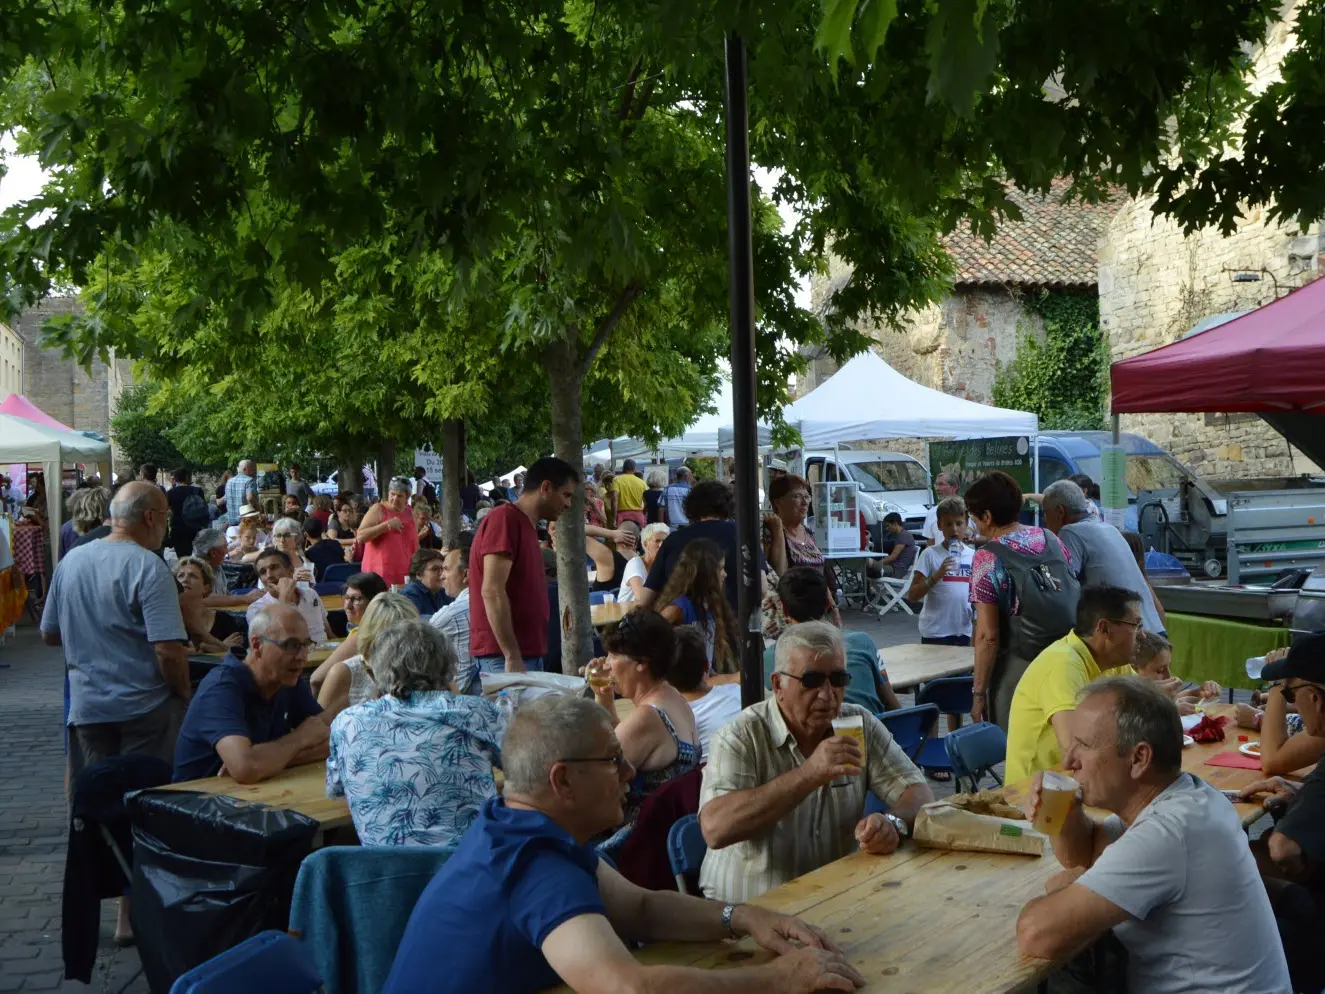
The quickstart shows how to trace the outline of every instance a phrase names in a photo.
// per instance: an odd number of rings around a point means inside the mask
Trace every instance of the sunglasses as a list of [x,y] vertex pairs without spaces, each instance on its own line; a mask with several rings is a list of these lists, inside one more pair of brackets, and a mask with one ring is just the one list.
[[1294,703],[1297,692],[1308,688],[1313,689],[1325,696],[1325,686],[1313,683],[1304,683],[1291,687],[1284,687],[1281,692],[1284,699],[1288,704]]
[[784,671],[775,671],[782,675],[799,681],[806,690],[818,690],[827,682],[834,688],[840,689],[846,687],[851,679],[851,674],[844,670],[828,672],[811,670],[801,675],[792,674]]
[[613,763],[618,771],[623,770],[628,764],[623,752],[619,752],[614,755],[606,757],[581,757],[563,758],[556,761],[560,763]]

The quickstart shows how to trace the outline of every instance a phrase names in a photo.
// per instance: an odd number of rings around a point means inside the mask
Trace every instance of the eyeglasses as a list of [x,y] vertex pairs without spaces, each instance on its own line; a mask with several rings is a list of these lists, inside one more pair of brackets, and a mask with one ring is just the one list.
[[803,492],[795,492],[787,495],[788,499],[798,502],[802,502],[809,503],[811,499],[810,493]]
[[630,765],[623,752],[619,752],[614,755],[607,757],[581,757],[563,758],[556,761],[563,763],[610,763],[614,764],[617,770],[621,771]]
[[1143,621],[1132,622],[1121,619],[1103,619],[1110,623],[1115,623],[1125,625],[1136,631],[1140,631],[1144,623]]
[[279,647],[284,652],[290,654],[296,654],[309,650],[315,643],[311,640],[291,639],[279,640],[273,639],[262,635],[261,640]]
[[1304,683],[1291,687],[1284,687],[1281,692],[1286,703],[1290,704],[1294,703],[1295,696],[1298,691],[1309,688],[1316,690],[1325,695],[1325,686],[1313,683]]
[[850,683],[851,674],[844,670],[828,672],[811,670],[801,675],[792,674],[784,671],[775,671],[782,675],[798,680],[806,690],[819,690],[827,681],[834,688],[840,689],[845,687]]

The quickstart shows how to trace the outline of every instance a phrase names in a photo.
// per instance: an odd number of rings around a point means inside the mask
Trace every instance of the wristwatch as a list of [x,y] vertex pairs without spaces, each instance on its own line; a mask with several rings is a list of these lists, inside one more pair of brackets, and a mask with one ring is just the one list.
[[734,932],[733,921],[734,913],[737,905],[731,904],[724,905],[721,915],[721,922],[727,930],[732,939],[736,939],[741,938]]
[[889,813],[885,813],[884,816],[887,821],[892,824],[900,839],[905,839],[910,837],[911,832],[905,821],[896,815]]

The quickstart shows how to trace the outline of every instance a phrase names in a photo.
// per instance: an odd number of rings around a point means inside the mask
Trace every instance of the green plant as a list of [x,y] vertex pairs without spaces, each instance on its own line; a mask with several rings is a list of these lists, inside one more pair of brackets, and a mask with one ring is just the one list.
[[1094,294],[1043,291],[1026,301],[1027,310],[1041,317],[1044,335],[1038,337],[1026,326],[1021,327],[1016,358],[997,370],[992,399],[999,406],[1033,412],[1039,417],[1041,429],[1105,429],[1110,352],[1099,330],[1099,298]]

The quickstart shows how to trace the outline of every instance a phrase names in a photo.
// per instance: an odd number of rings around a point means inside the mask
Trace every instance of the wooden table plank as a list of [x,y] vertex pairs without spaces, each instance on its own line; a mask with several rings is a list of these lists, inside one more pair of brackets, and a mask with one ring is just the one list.
[[[305,669],[314,669],[332,655],[339,643],[335,643],[324,648],[316,648],[310,649]],[[195,658],[201,661],[207,661],[218,663],[227,657],[227,653],[219,652],[200,652],[191,654],[191,658]]]
[[950,676],[963,675],[973,672],[973,647],[913,644],[887,647],[878,651],[878,657],[887,670],[889,682],[895,688],[911,688],[928,681]]
[[611,603],[595,604],[590,606],[591,624],[596,627],[601,627],[619,622],[634,604],[628,603],[615,602]]
[[324,607],[328,611],[339,610],[343,610],[343,595],[319,595]]

